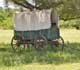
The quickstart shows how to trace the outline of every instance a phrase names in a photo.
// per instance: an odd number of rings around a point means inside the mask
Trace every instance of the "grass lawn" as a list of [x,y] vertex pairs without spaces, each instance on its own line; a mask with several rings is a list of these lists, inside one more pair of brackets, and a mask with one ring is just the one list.
[[[11,30],[0,30],[0,70],[80,70],[80,49],[79,51],[80,47],[80,30],[70,29],[61,29],[61,35],[64,39],[67,46],[69,46],[67,49],[67,47],[65,48],[63,52],[60,50],[56,48],[47,47],[49,48],[45,51],[35,51],[34,48],[29,48],[31,49],[26,50],[23,52],[17,53],[13,53],[13,51],[10,45],[10,42],[13,35],[13,31]],[[68,48],[70,47],[74,48],[75,49]]]

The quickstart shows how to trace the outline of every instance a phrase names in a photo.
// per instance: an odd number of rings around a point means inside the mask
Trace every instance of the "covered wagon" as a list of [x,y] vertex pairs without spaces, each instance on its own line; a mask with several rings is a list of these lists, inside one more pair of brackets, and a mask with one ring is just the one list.
[[32,11],[20,12],[14,14],[13,21],[14,31],[14,35],[11,42],[11,45],[14,51],[15,51],[19,48],[22,48],[22,45],[24,49],[26,45],[28,45],[26,46],[32,45],[37,49],[43,49],[47,47],[48,45],[49,44],[59,46],[57,45],[61,45],[61,46],[63,50],[63,47],[64,41],[60,35],[59,28],[59,23],[58,25],[59,18],[56,12],[55,11],[52,15],[51,13],[51,10],[36,10]]

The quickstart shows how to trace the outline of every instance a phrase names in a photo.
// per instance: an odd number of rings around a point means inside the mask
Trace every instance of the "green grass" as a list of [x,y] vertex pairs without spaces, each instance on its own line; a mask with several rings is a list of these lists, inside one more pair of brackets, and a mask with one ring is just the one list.
[[[66,47],[63,52],[57,48],[54,48],[48,47],[47,50],[43,51],[37,51],[32,47],[28,49],[25,50],[25,51],[17,53],[13,53],[13,51],[10,45],[10,42],[13,35],[13,31],[11,30],[0,30],[0,70],[80,70],[80,49],[79,51],[80,47],[80,30],[70,29],[61,29],[61,35],[64,39],[66,44],[68,47],[68,48]],[[69,48],[70,47],[72,48]]]

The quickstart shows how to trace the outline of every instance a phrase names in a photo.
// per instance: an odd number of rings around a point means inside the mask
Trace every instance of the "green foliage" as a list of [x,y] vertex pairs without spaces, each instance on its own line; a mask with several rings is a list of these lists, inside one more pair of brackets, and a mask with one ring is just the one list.
[[76,19],[74,20],[67,20],[69,21],[60,20],[60,27],[63,28],[74,28],[78,26],[80,26],[80,21]]
[[0,29],[12,29],[13,28],[12,23],[12,18],[11,17],[7,17],[5,20],[4,19],[2,23],[0,23]]
[[12,23],[12,16],[15,10],[11,9],[6,10],[8,9],[4,9],[0,8],[0,29],[12,29],[13,28]]
[[4,13],[2,8],[0,6],[0,23],[3,22],[4,18],[5,19],[3,15]]

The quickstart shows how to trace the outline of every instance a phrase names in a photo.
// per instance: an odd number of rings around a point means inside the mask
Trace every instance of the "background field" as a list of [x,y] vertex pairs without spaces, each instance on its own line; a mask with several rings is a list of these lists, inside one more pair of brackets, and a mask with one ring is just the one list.
[[13,53],[13,51],[10,45],[10,42],[13,35],[13,31],[11,30],[0,30],[0,70],[80,70],[80,30],[70,29],[62,29],[60,30],[61,32],[61,36],[64,38],[65,42],[65,43],[68,47],[65,48],[63,52],[60,50],[56,48],[54,48],[48,47],[46,51],[35,51],[35,50],[32,46],[31,48],[26,50],[23,52],[17,53]]

